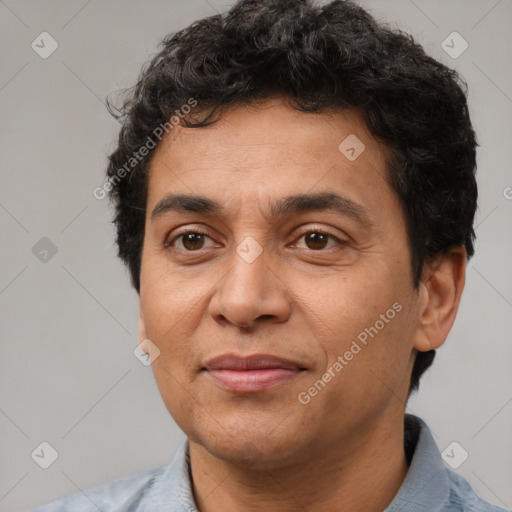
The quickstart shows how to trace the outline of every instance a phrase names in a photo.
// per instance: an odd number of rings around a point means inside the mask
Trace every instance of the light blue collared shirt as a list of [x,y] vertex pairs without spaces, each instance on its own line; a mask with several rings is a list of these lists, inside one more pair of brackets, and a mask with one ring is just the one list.
[[[164,466],[98,486],[91,489],[73,494],[36,509],[31,512],[198,512],[192,490],[188,442],[184,441],[179,447],[170,465]],[[398,492],[391,503],[383,512],[507,512],[507,510],[490,504],[477,496],[465,479],[445,467],[439,450],[428,427],[421,419],[411,415],[406,415],[406,451],[409,447],[411,459],[408,472]]]

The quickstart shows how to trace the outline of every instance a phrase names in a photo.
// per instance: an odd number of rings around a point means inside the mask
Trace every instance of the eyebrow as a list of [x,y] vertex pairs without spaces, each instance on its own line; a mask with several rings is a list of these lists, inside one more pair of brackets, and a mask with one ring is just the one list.
[[[344,216],[348,216],[367,228],[372,228],[375,224],[365,208],[359,204],[336,193],[325,192],[310,194],[296,194],[272,201],[269,206],[270,215],[275,218],[289,215],[314,211],[329,211]],[[225,217],[226,213],[221,203],[217,201],[203,196],[180,194],[168,194],[157,203],[151,214],[151,219],[154,220],[169,212],[190,212]]]

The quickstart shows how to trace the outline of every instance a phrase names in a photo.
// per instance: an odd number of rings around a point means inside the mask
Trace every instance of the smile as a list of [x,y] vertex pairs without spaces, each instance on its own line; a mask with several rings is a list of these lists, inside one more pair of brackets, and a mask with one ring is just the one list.
[[224,389],[236,392],[255,392],[264,390],[292,380],[306,370],[299,363],[275,356],[258,354],[247,356],[240,356],[233,354],[226,354],[210,360],[203,369],[215,383]]

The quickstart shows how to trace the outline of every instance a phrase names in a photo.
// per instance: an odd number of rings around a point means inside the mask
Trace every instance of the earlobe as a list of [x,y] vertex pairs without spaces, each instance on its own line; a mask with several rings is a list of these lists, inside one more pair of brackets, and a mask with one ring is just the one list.
[[466,260],[466,252],[464,247],[460,246],[453,249],[437,258],[426,267],[423,280],[420,284],[419,297],[419,328],[415,335],[414,348],[420,352],[424,352],[438,348],[444,343],[455,320],[465,282]]

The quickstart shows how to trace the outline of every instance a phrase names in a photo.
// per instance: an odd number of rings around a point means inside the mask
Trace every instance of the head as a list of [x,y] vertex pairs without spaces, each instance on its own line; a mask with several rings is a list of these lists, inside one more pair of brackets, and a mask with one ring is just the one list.
[[[349,432],[387,410],[404,408],[408,396],[415,388],[453,324],[464,283],[465,263],[474,253],[473,221],[476,207],[475,152],[477,146],[468,113],[464,82],[455,72],[428,56],[411,36],[378,23],[357,4],[345,0],[317,6],[306,0],[241,0],[227,13],[204,19],[164,39],[161,50],[142,71],[138,82],[116,114],[122,123],[118,146],[111,155],[108,170],[110,197],[114,204],[119,255],[129,268],[132,283],[140,297],[140,339],[149,338],[161,351],[152,368],[168,410],[188,436],[220,454],[228,450],[236,433],[261,449],[261,432],[267,432],[265,446],[284,455],[291,430],[304,446],[335,431],[321,420],[337,407],[334,424]],[[300,363],[302,370],[295,379],[259,394],[232,394],[213,385],[203,369],[208,359],[227,352],[275,354]]]

